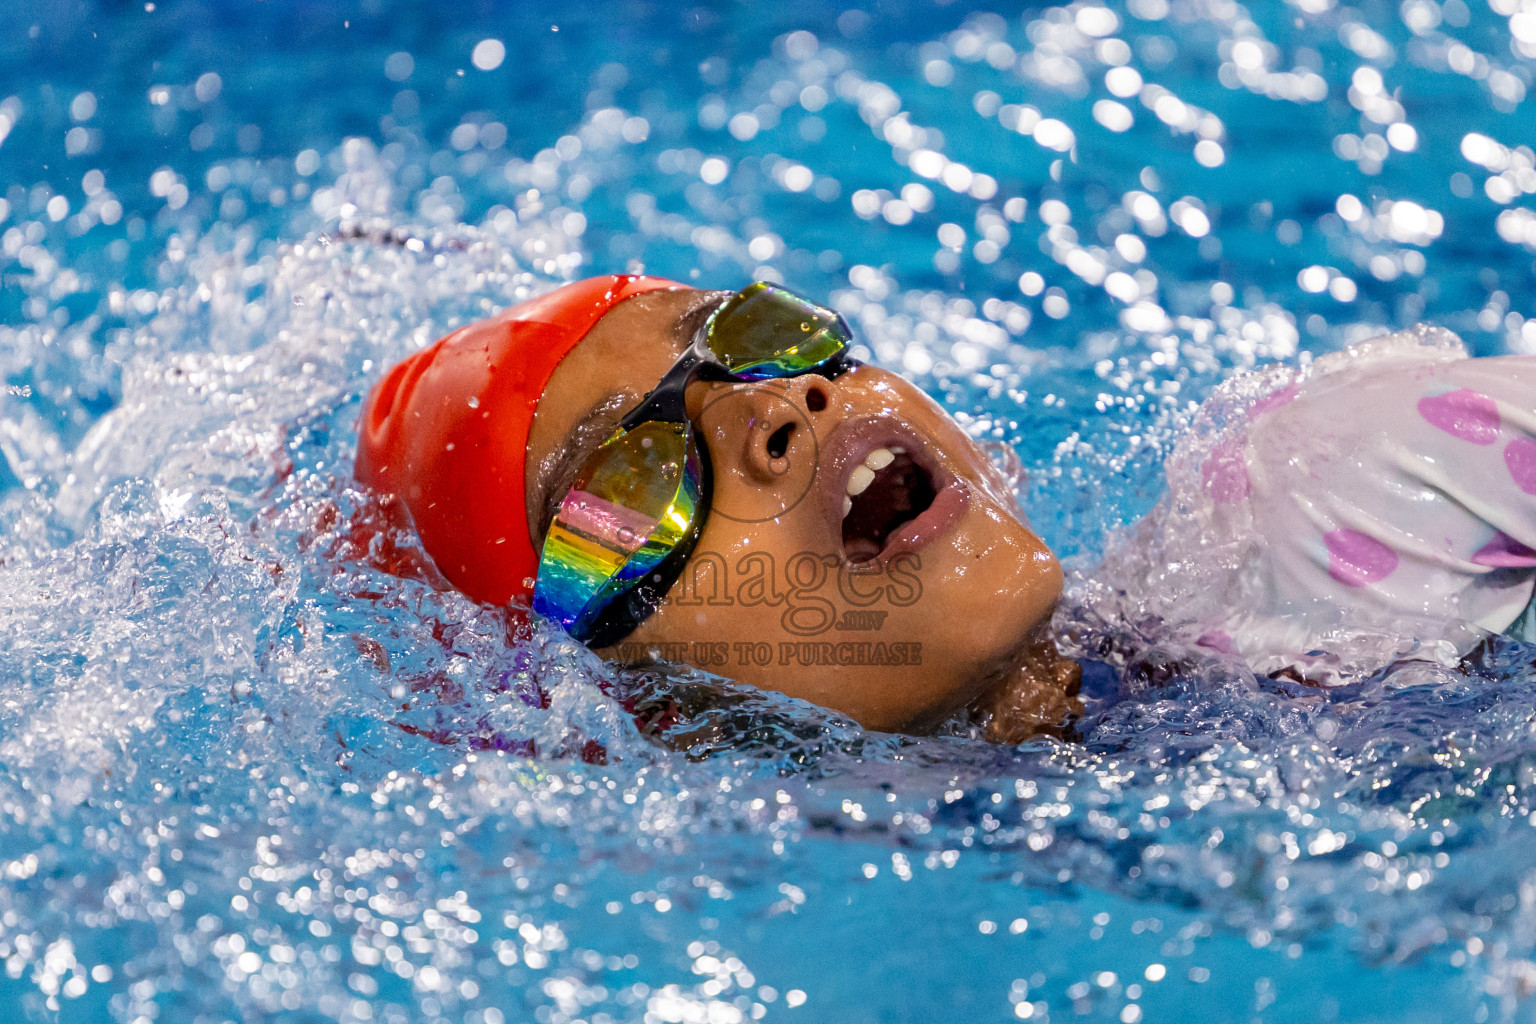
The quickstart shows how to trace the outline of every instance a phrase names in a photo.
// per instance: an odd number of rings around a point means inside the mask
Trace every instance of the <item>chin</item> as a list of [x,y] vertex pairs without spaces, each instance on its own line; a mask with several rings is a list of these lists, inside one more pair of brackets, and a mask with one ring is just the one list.
[[1041,640],[1062,590],[1063,574],[1056,558],[1038,537],[1006,511],[978,501],[958,527],[941,557],[936,550],[932,577],[927,581],[932,619],[943,623],[945,646],[974,664],[973,675],[991,679],[1017,665],[1024,651]]

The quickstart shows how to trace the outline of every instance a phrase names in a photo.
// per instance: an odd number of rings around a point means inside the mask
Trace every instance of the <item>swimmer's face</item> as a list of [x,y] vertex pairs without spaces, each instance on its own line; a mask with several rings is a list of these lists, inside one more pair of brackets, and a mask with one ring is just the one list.
[[[695,382],[687,393],[688,407],[713,467],[713,503],[693,555],[661,605],[623,641],[599,653],[626,662],[654,654],[845,712],[869,729],[923,729],[965,705],[1018,664],[1030,633],[1046,618],[1060,592],[1062,575],[1053,555],[1022,520],[1002,479],[981,451],[934,401],[897,375],[864,365],[831,380],[815,375],[752,383]],[[688,291],[647,293],[617,305],[559,365],[540,402],[528,445],[530,530],[537,545],[580,463],[668,370],[723,293]]]

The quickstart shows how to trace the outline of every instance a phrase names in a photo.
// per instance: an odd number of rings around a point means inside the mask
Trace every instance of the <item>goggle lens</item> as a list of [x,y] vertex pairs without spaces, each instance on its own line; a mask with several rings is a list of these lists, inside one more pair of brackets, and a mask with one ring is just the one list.
[[706,343],[714,356],[736,377],[753,380],[788,377],[810,372],[843,352],[853,341],[843,317],[782,287],[760,281],[731,296],[712,315],[705,328]]
[[585,464],[553,520],[543,548],[534,597],[535,611],[561,622],[572,635],[583,639],[606,607],[625,590],[657,567],[669,554],[694,534],[702,486],[702,465],[687,423],[648,421],[606,440]]

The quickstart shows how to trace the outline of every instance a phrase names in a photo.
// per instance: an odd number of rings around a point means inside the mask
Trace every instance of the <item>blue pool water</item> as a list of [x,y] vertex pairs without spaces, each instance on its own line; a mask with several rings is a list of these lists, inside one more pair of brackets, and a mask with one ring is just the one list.
[[[1233,372],[1426,320],[1459,331],[1477,352],[1536,351],[1535,9],[1528,0],[1382,2],[1167,0],[986,12],[955,3],[705,5],[593,1],[547,14],[528,4],[13,1],[0,7],[0,363],[0,1020],[577,1022],[582,1021],[1468,1021],[1536,1019],[1536,648],[1500,641],[1465,673],[1408,665],[1319,694],[1211,662],[1167,680],[1155,634],[1128,664],[1089,663],[1081,736],[1000,749],[958,733],[916,739],[868,733],[805,704],[746,692],[696,702],[707,679],[622,676],[550,631],[510,636],[503,614],[373,569],[346,529],[370,504],[348,484],[359,398],[383,367],[448,330],[571,275],[639,268],[719,286],[768,275],[830,298],[854,321],[870,354],[938,394],[978,437],[1013,445],[1029,475],[1020,492],[1037,528],[1082,574],[1161,493],[1161,460],[1197,401]],[[606,691],[645,684],[695,707],[669,750],[646,740]],[[1092,647],[1092,610],[1069,601],[1059,623]]]

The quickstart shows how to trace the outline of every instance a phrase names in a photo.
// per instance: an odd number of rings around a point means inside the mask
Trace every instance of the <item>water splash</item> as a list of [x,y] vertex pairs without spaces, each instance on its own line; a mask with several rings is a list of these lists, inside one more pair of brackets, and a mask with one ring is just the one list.
[[[1024,18],[927,10],[766,15],[762,26],[626,30],[614,10],[588,76],[573,75],[571,117],[502,109],[524,61],[480,69],[481,24],[427,46],[384,32],[353,56],[323,49],[370,87],[317,104],[320,144],[255,109],[310,110],[244,66],[204,67],[183,51],[131,97],[51,70],[69,103],[47,103],[38,80],[0,102],[0,155],[16,170],[0,211],[1,330],[0,633],[10,641],[0,671],[0,998],[23,1015],[73,1019],[722,1020],[955,1015],[1134,1021],[1205,1015],[1526,1019],[1531,981],[1532,648],[1499,640],[1462,667],[1399,665],[1327,693],[1264,678],[1122,614],[1136,654],[1107,663],[1085,629],[1087,712],[1075,738],[1001,750],[966,735],[883,737],[803,704],[684,673],[617,673],[556,634],[446,592],[391,509],[349,484],[355,414],[382,367],[450,330],[586,269],[639,267],[712,284],[756,274],[832,296],[872,355],[938,393],[978,438],[1011,444],[1028,474],[1021,501],[1053,545],[1091,561],[1164,490],[1163,462],[1204,397],[1234,372],[1432,317],[1480,349],[1528,350],[1528,156],[1518,130],[1531,78],[1524,9],[1416,2],[1379,16],[1317,0],[1276,7],[1137,0],[1055,8]],[[156,12],[88,19],[126,54]],[[339,144],[355,101],[373,137]],[[552,26],[516,24],[496,37],[531,40]],[[30,28],[0,33],[13,64]],[[691,56],[660,65],[658,44]]]

